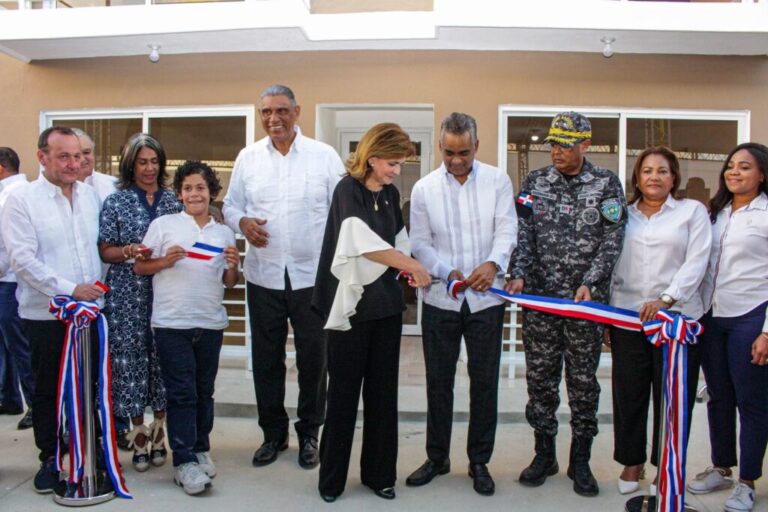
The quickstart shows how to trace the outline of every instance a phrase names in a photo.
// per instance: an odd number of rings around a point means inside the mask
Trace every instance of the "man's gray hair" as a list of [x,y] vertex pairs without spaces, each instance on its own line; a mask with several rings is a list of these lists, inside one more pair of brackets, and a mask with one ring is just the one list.
[[289,87],[279,84],[275,84],[270,86],[263,91],[260,95],[260,99],[263,99],[268,96],[286,96],[290,101],[292,107],[296,107],[296,103],[295,96],[293,92]]
[[477,126],[476,121],[472,116],[463,113],[453,112],[442,121],[440,131],[440,140],[442,141],[445,133],[447,132],[456,135],[462,135],[466,133],[470,134],[472,145],[476,144],[478,139],[477,136]]
[[92,136],[86,132],[78,128],[73,127],[72,130],[78,138],[84,138],[88,139],[91,143],[92,146],[95,146],[95,142]]

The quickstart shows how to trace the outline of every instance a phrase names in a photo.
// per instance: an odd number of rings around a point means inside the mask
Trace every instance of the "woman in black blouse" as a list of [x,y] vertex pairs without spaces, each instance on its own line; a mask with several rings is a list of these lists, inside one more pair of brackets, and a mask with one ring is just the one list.
[[327,415],[320,446],[320,472],[319,491],[325,501],[332,502],[343,492],[346,481],[361,387],[364,403],[363,444],[361,458],[361,481],[382,498],[393,499],[397,456],[397,388],[402,317],[405,306],[397,277],[399,270],[410,273],[412,286],[421,287],[428,285],[431,279],[425,268],[409,256],[409,245],[400,207],[400,194],[391,183],[400,173],[406,158],[413,154],[413,146],[407,134],[396,124],[384,123],[372,127],[362,138],[348,164],[348,173],[336,187],[327,223],[312,304],[327,319],[329,385],[327,403]]

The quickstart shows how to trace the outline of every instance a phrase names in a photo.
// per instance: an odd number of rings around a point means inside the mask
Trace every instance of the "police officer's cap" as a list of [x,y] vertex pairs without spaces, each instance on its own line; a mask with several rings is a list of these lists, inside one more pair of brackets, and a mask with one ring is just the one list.
[[553,120],[547,136],[544,140],[545,143],[554,144],[564,147],[570,148],[576,144],[592,138],[591,123],[587,117],[579,113],[572,111],[558,113]]

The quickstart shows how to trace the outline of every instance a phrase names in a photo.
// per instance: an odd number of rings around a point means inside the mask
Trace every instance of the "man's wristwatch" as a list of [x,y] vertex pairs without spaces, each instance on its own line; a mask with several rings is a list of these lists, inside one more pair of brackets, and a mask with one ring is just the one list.
[[673,297],[668,294],[664,293],[662,293],[659,297],[659,299],[670,307],[671,307],[677,302]]

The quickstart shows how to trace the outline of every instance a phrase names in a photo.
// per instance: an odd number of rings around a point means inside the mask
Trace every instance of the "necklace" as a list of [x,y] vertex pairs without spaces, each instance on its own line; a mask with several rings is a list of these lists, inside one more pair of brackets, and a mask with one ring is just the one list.
[[377,193],[371,192],[374,202],[374,210],[377,211],[379,210],[378,202],[378,198],[381,192],[381,190],[380,189]]

